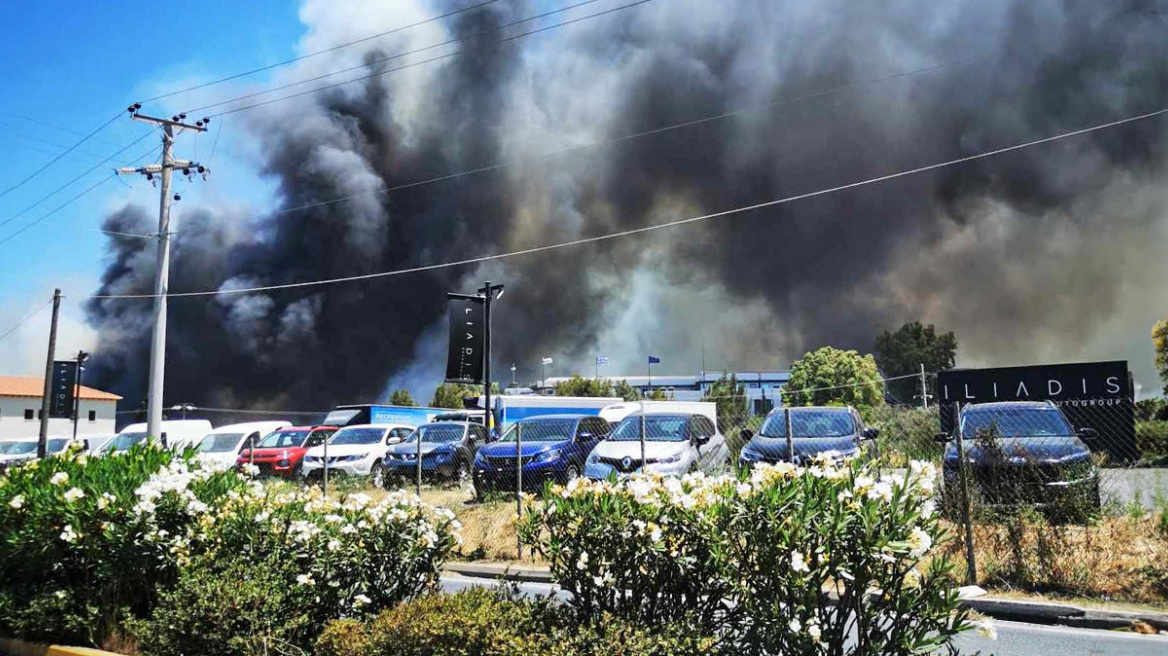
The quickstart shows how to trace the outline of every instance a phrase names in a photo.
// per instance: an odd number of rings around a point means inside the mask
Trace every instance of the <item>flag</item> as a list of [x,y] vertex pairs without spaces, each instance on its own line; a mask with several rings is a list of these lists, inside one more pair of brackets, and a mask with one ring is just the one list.
[[541,360],[542,365],[549,365],[553,363],[553,358],[549,357],[545,357]]
[[651,356],[652,355],[648,356],[648,363],[651,364],[659,364],[661,361],[659,357]]
[[597,356],[594,363],[598,366],[600,365],[604,365],[608,363],[608,358],[604,356]]

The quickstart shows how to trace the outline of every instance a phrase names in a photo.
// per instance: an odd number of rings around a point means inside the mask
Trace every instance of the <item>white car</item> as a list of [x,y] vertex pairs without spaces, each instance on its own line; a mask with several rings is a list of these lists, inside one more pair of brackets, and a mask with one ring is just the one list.
[[244,449],[259,443],[262,438],[274,431],[292,425],[287,421],[265,421],[234,424],[218,427],[206,434],[198,444],[199,456],[219,469],[228,469],[236,465],[238,457]]
[[645,439],[644,471],[669,475],[681,475],[691,471],[702,470],[708,471],[728,461],[729,452],[725,440],[716,427],[715,421],[704,414],[672,413],[638,413],[624,418],[609,435],[595,447],[586,460],[584,476],[594,479],[605,479],[614,474],[620,476],[642,471],[642,420]]
[[[214,428],[208,420],[163,420],[161,424],[161,440],[162,444],[174,450],[180,450],[193,446],[197,446],[199,440]],[[147,424],[143,422],[128,425],[121,430],[116,437],[106,445],[104,453],[115,453],[125,451],[135,445],[147,441]]]
[[385,483],[384,461],[388,445],[400,443],[414,431],[414,427],[403,424],[364,424],[340,428],[325,444],[308,449],[302,462],[301,476],[311,479],[322,477],[325,464],[325,453],[327,449],[329,475],[369,476],[373,485],[380,487]]
[[[36,459],[38,450],[39,438],[20,438],[0,441],[0,471],[10,466]],[[67,438],[49,437],[46,443],[47,455],[54,455],[63,452],[73,440]]]

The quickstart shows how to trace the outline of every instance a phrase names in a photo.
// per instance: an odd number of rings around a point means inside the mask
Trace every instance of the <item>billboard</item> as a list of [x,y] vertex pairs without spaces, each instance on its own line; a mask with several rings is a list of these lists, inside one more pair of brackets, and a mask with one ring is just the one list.
[[51,381],[49,414],[50,418],[65,418],[69,419],[73,417],[75,398],[75,387],[77,383],[77,361],[55,361],[53,364]]
[[459,295],[448,295],[449,337],[447,363],[445,381],[455,383],[482,384],[484,375],[485,324],[484,317],[484,298]]
[[1095,451],[1106,451],[1113,460],[1130,461],[1136,457],[1134,419],[1133,391],[1126,361],[1101,362],[974,369],[956,369],[938,373],[937,397],[941,404],[941,429],[948,434],[953,431],[956,405],[1009,401],[1050,401],[1061,408],[1075,428],[1090,427],[1098,431],[1100,437],[1089,445]]

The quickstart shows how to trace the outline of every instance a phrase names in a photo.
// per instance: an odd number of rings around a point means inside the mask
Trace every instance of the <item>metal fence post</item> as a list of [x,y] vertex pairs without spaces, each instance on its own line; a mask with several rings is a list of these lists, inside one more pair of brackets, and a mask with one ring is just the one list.
[[328,491],[328,470],[329,466],[328,449],[328,443],[331,438],[331,435],[330,438],[326,438],[323,444],[323,463],[322,486],[324,496],[327,497]]
[[784,413],[785,417],[786,441],[788,452],[788,462],[793,464],[795,461],[795,457],[793,445],[793,427],[791,411],[790,407],[787,407]]
[[969,486],[969,478],[966,453],[964,448],[963,433],[961,422],[961,402],[956,402],[954,406],[955,439],[958,456],[958,472],[962,520],[965,534],[965,545],[967,564],[967,583],[973,585],[977,583],[977,573],[973,534],[971,500]]
[[645,475],[646,471],[646,414],[646,410],[643,401],[639,401],[641,418],[640,425],[640,445],[641,457],[640,472]]
[[422,431],[416,429],[414,434],[417,436],[416,459],[416,494],[420,497],[422,481],[422,457],[423,457],[421,444],[422,442]]
[[[521,448],[522,442],[522,422],[516,422],[516,492],[517,518],[521,519],[523,511],[522,464]],[[517,558],[521,561],[523,556],[522,543],[517,530]]]

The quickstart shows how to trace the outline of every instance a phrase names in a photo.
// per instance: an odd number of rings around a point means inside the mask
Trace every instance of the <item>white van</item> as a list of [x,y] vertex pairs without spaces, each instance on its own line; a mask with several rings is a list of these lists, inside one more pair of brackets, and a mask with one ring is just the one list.
[[262,421],[227,425],[216,428],[206,434],[198,444],[198,449],[203,459],[213,462],[219,468],[228,469],[236,464],[241,452],[259,443],[262,438],[274,431],[292,425],[290,421]]
[[[167,420],[161,422],[161,443],[169,448],[181,450],[193,445],[214,428],[208,420],[193,420]],[[129,425],[123,428],[114,439],[109,442],[105,449],[105,453],[112,453],[125,451],[137,444],[145,441],[147,437],[147,424],[143,422]]]

